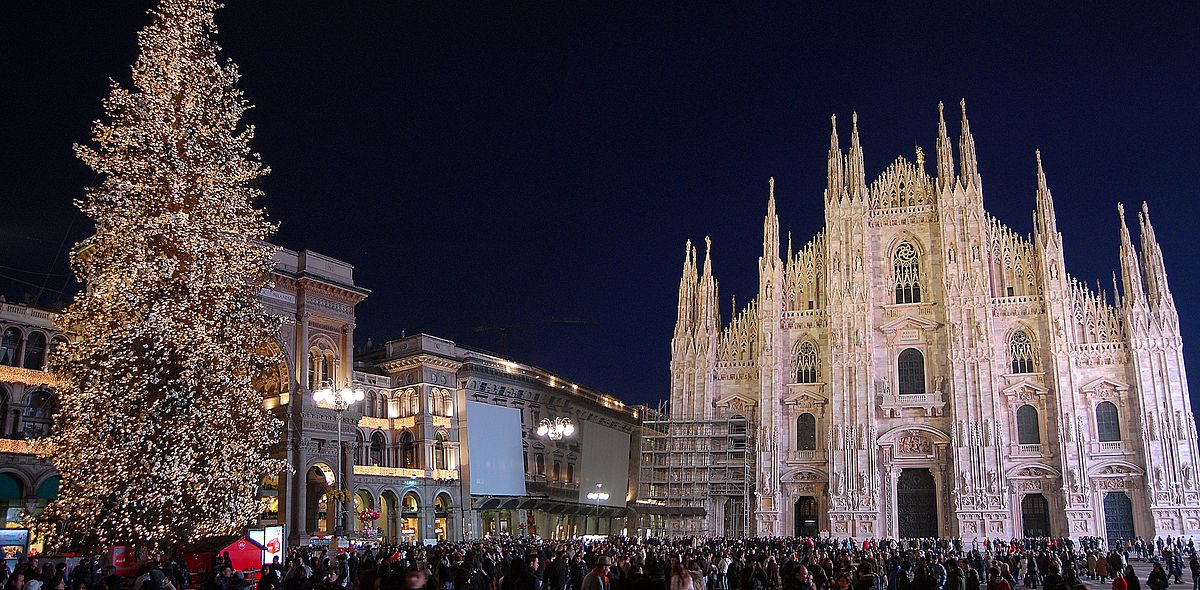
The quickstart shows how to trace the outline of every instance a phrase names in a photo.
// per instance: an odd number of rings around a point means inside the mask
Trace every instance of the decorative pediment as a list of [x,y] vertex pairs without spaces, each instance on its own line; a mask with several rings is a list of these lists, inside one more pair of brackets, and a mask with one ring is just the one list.
[[904,455],[908,456],[917,455],[933,455],[933,442],[923,431],[911,430],[903,433],[899,436],[895,438],[895,451],[897,455]]
[[905,314],[880,326],[879,330],[885,334],[889,344],[900,345],[926,343],[930,342],[933,336],[932,332],[940,326],[937,322],[915,315]]
[[1119,398],[1130,389],[1130,385],[1113,380],[1106,377],[1102,377],[1086,384],[1081,387],[1081,391],[1090,397],[1098,399],[1112,399]]
[[928,439],[932,443],[948,445],[951,441],[949,436],[944,432],[932,427],[913,424],[908,425],[899,426],[888,431],[878,437],[877,443],[881,446],[891,444],[900,444],[900,440],[908,437],[919,436]]
[[1111,463],[1100,467],[1091,471],[1089,475],[1093,476],[1106,477],[1131,476],[1143,475],[1144,472],[1139,468],[1131,464],[1123,463]]
[[786,409],[793,414],[804,412],[815,412],[822,418],[829,399],[819,393],[824,384],[793,384],[788,386],[788,393],[782,402]]
[[828,400],[823,396],[817,394],[813,391],[806,389],[801,389],[783,399],[783,404],[791,406],[814,407],[826,404]]
[[749,410],[757,407],[757,401],[749,397],[742,394],[732,394],[714,402],[714,407],[722,409],[727,409],[732,413],[743,414]]
[[1022,380],[1000,390],[1004,395],[1012,400],[1022,402],[1030,402],[1044,395],[1049,391],[1046,387],[1028,380]]
[[934,321],[922,317],[910,315],[903,315],[879,327],[880,330],[886,333],[894,333],[906,329],[931,330],[936,329],[940,324]]
[[801,469],[783,475],[780,481],[787,482],[824,482],[828,480],[828,476],[824,473],[818,470],[810,469]]
[[1053,468],[1040,464],[1026,464],[1010,470],[1007,475],[1008,479],[1019,478],[1055,478],[1060,476],[1059,472]]

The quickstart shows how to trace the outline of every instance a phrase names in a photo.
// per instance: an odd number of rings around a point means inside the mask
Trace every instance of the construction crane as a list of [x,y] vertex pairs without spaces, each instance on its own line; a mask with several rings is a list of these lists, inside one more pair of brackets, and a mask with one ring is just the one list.
[[477,333],[488,333],[492,332],[499,333],[501,340],[501,354],[506,357],[509,356],[509,333],[515,330],[527,330],[547,325],[558,324],[595,325],[596,321],[581,319],[549,319],[526,323],[510,324],[484,325],[474,326],[473,331]]

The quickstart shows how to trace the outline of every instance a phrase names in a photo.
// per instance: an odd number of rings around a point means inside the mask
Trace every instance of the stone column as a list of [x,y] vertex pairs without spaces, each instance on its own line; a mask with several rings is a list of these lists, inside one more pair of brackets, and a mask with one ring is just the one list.
[[[889,487],[887,496],[884,500],[887,504],[889,512],[887,522],[889,525],[883,535],[895,538],[899,538],[898,505],[898,479],[902,470],[897,468],[893,468],[888,471],[889,482]],[[935,484],[939,481],[935,478]]]
[[306,542],[309,535],[307,527],[307,464],[307,452],[301,440],[290,440],[289,447],[294,471],[291,476],[288,494],[288,530],[290,542],[293,546]]
[[293,346],[294,373],[289,388],[290,392],[288,406],[286,410],[289,417],[287,431],[290,464],[293,470],[288,491],[287,517],[289,542],[293,545],[307,542],[309,534],[307,527],[307,464],[308,456],[302,431],[303,427],[303,409],[306,405],[307,389],[309,321],[311,314],[304,309],[303,300],[303,290],[301,286],[296,295],[298,303]]
[[935,497],[937,501],[938,511],[938,529],[939,536],[945,537],[950,536],[949,518],[948,509],[945,502],[942,501],[945,496],[945,487],[944,469],[930,466],[929,469],[935,480]]
[[[351,450],[355,445],[354,432],[355,427],[353,423],[347,424],[343,423],[343,438],[342,445],[338,450],[342,457],[342,462],[343,473],[338,475],[341,480],[338,485],[351,494],[351,498],[343,505],[342,524],[343,530],[349,532],[354,530],[354,497],[355,491],[353,454]],[[340,418],[345,419],[345,412]]]

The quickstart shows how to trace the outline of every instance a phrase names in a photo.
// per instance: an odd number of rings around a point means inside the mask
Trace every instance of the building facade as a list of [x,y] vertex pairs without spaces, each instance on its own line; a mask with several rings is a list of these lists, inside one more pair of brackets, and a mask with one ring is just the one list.
[[[360,421],[363,439],[390,451],[372,453],[370,464],[356,469],[356,485],[372,494],[405,470],[433,466],[432,475],[450,485],[454,509],[447,522],[436,515],[421,515],[400,529],[415,530],[432,523],[453,530],[453,539],[500,535],[562,538],[585,534],[623,533],[638,525],[627,505],[635,491],[630,474],[631,449],[636,449],[637,411],[614,397],[576,383],[548,371],[433,336],[420,334],[393,340],[359,354],[357,380],[367,384],[367,416]],[[539,428],[545,421],[549,426],[571,424],[561,438]],[[423,422],[416,404],[432,403],[432,418]],[[423,501],[437,490],[414,488],[415,501]],[[383,524],[385,538],[396,538],[392,522]],[[603,500],[588,499],[587,494],[599,490],[609,495]],[[398,399],[421,400],[401,403],[398,411],[389,404]],[[426,452],[409,453],[413,446]]]
[[1155,536],[1200,534],[1200,485],[1197,440],[1183,361],[1179,323],[1158,243],[1145,204],[1136,216],[1141,242],[1135,246],[1120,205],[1119,270],[1111,295],[1072,277],[1063,264],[1063,242],[1040,154],[1036,159],[1034,234],[1022,237],[985,211],[976,153],[964,106],[957,150],[940,115],[931,176],[919,147],[914,163],[901,156],[868,184],[855,116],[848,151],[841,150],[835,117],[824,197],[825,228],[799,248],[782,246],[772,180],[764,223],[758,294],[722,322],[709,244],[701,254],[688,242],[672,346],[670,410],[643,445],[642,497],[708,510],[684,525],[688,530],[719,534],[781,535],[830,533],[836,536],[881,537]]
[[45,370],[48,353],[55,345],[64,341],[63,335],[54,325],[54,315],[51,311],[30,306],[0,301],[0,528],[15,528],[23,526],[24,515],[37,512],[48,502],[56,497],[59,480],[58,474],[52,467],[35,456],[32,441],[49,434],[52,419],[58,405],[54,391],[55,381]]
[[[370,293],[354,281],[353,266],[314,252],[278,250],[271,285],[260,292],[266,311],[284,319],[274,350],[280,363],[254,381],[266,405],[284,423],[283,435],[270,452],[290,465],[289,471],[264,479],[261,490],[266,510],[255,527],[284,525],[289,544],[329,542],[339,523],[350,537],[364,542],[457,540],[492,535],[560,537],[626,531],[658,508],[627,509],[634,490],[630,449],[637,449],[637,411],[615,398],[545,370],[422,334],[363,349],[357,360],[353,343],[357,305]],[[34,455],[34,441],[48,434],[57,407],[54,378],[45,370],[49,350],[67,338],[56,326],[53,311],[0,301],[0,527],[21,528],[25,514],[35,513],[56,496],[59,478],[52,465]],[[314,401],[313,392],[321,387],[359,387],[365,398],[341,412]],[[571,424],[572,431],[557,439],[537,430],[543,419]],[[472,483],[469,441],[473,432],[481,460]],[[507,476],[513,485],[502,489],[491,484]],[[592,491],[605,491],[607,500],[588,500]],[[358,517],[378,511],[376,520]]]

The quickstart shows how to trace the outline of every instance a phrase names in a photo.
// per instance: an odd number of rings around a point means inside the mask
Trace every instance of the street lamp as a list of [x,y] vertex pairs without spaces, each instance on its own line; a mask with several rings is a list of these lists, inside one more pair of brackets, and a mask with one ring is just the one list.
[[570,418],[564,417],[557,417],[552,420],[548,418],[542,418],[536,432],[539,437],[547,438],[553,441],[557,441],[570,436],[574,433],[575,428]]
[[[351,404],[364,400],[364,392],[362,388],[353,385],[335,389],[331,381],[325,381],[320,388],[313,392],[313,399],[316,403],[331,406],[335,412],[337,423],[337,479],[334,484],[345,486],[342,480],[343,476],[342,453],[342,415]],[[342,500],[342,493],[335,488],[336,493],[334,500],[335,526],[334,537],[341,538],[344,534]]]
[[602,490],[603,483],[596,483],[597,492],[590,492],[586,495],[587,499],[596,501],[595,517],[597,522],[596,534],[600,534],[599,515],[599,511],[601,502],[606,501],[610,498],[610,494]]

